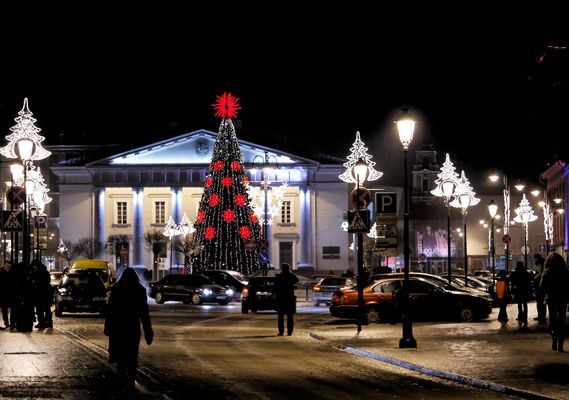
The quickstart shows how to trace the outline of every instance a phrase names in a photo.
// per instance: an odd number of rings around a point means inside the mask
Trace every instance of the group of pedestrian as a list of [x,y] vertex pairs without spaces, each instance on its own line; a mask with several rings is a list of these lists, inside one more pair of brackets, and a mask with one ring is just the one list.
[[40,329],[53,327],[51,308],[53,301],[53,288],[50,282],[50,276],[46,266],[38,260],[33,260],[27,268],[23,262],[13,263],[5,262],[0,271],[0,302],[2,310],[3,329],[17,330],[21,332],[29,332],[33,330],[35,320],[37,321],[36,328]]
[[506,307],[512,297],[516,303],[518,308],[517,320],[520,328],[527,328],[527,304],[531,296],[533,286],[535,295],[537,314],[535,320],[542,324],[547,323],[547,313],[549,313],[549,329],[552,340],[552,351],[564,352],[564,342],[566,334],[566,319],[569,300],[569,273],[566,262],[562,256],[557,253],[549,253],[545,259],[539,254],[534,255],[534,261],[538,270],[533,280],[522,261],[517,261],[516,268],[509,280],[504,269],[499,272],[496,284],[496,295],[499,307],[498,320],[503,323],[508,321]]

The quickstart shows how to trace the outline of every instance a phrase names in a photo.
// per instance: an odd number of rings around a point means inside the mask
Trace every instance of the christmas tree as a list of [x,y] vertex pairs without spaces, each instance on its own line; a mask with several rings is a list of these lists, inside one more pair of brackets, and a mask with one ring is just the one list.
[[261,239],[261,229],[257,218],[254,214],[248,194],[248,180],[245,174],[238,142],[231,118],[235,118],[240,107],[237,98],[225,92],[213,105],[216,111],[216,115],[222,118],[208,173],[194,226],[196,230],[193,237],[196,247],[200,249],[194,257],[194,269],[198,272],[203,269],[232,269],[248,275],[260,270],[257,245]]

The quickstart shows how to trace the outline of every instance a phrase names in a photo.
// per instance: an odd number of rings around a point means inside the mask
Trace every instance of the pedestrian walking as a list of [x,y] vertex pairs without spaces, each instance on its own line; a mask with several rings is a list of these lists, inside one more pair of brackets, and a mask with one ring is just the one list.
[[139,346],[142,333],[141,324],[146,342],[149,346],[153,340],[153,334],[147,301],[146,290],[139,281],[138,275],[134,269],[127,267],[123,272],[120,279],[112,286],[107,309],[104,330],[104,334],[109,337],[108,351],[109,355],[109,362],[117,364],[117,374],[125,391],[132,392],[135,386],[136,371],[138,366]]
[[544,265],[545,270],[541,282],[541,287],[545,294],[545,301],[547,305],[549,313],[549,327],[552,338],[552,350],[562,352],[564,351],[563,347],[565,335],[565,331],[567,306],[569,295],[569,272],[565,261],[562,256],[557,253],[550,253],[546,258]]
[[274,284],[273,295],[275,299],[278,316],[278,336],[282,336],[284,333],[284,320],[285,314],[287,319],[287,334],[288,336],[292,335],[294,328],[294,314],[296,311],[296,297],[294,292],[296,283],[298,282],[298,277],[290,271],[290,267],[288,263],[283,263],[281,268],[282,272],[276,275]]
[[0,304],[2,311],[2,317],[4,326],[0,328],[2,331],[10,326],[11,299],[11,284],[10,280],[11,276],[10,272],[11,268],[11,264],[6,261],[2,268],[0,268]]
[[32,297],[36,313],[37,321],[35,328],[41,329],[53,327],[52,314],[51,308],[53,301],[53,290],[49,273],[46,266],[35,258],[30,264],[32,269],[30,275],[30,281],[32,293]]
[[533,319],[542,324],[546,324],[547,306],[544,301],[545,295],[542,289],[540,289],[541,280],[544,272],[544,263],[545,259],[538,252],[534,256],[534,264],[537,270],[537,273],[534,278],[533,285],[535,292],[537,315],[538,316]]
[[507,309],[507,305],[509,304],[511,296],[510,297],[509,283],[507,279],[507,275],[505,270],[500,270],[497,277],[496,286],[496,295],[497,301],[499,308],[498,321],[504,323],[508,321]]
[[517,320],[520,328],[527,328],[528,303],[531,291],[531,278],[527,269],[522,261],[518,261],[510,279],[512,286],[512,290],[513,296],[518,308],[518,315]]

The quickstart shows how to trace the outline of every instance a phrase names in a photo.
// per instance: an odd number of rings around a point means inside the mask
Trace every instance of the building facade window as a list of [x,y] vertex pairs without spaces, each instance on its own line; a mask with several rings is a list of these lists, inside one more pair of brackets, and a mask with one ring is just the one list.
[[283,201],[281,207],[281,223],[285,224],[289,224],[292,223],[291,201]]
[[166,202],[164,201],[155,201],[154,204],[154,223],[157,224],[166,224]]
[[120,225],[124,225],[128,223],[127,218],[127,202],[117,202],[116,205],[116,223]]

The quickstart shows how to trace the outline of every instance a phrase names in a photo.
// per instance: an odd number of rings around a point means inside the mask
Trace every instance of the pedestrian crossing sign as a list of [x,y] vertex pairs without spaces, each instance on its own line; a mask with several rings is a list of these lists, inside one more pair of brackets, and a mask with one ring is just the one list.
[[23,214],[21,210],[17,211],[9,211],[3,210],[2,213],[1,230],[5,232],[19,232],[23,230]]
[[369,212],[366,208],[365,210],[348,211],[348,225],[349,223],[348,232],[351,233],[365,233],[369,232],[370,228],[370,223]]

